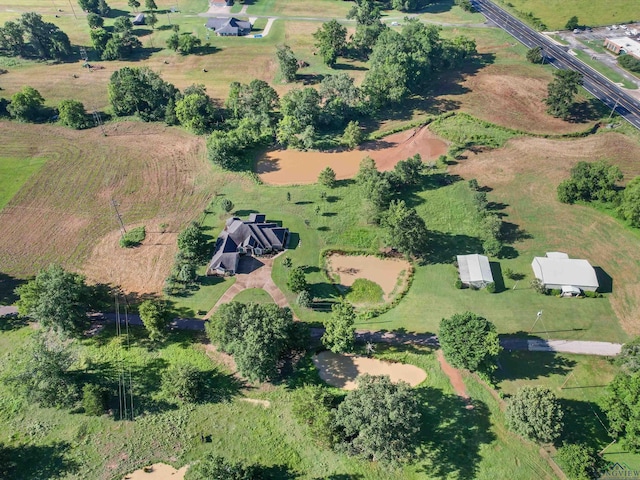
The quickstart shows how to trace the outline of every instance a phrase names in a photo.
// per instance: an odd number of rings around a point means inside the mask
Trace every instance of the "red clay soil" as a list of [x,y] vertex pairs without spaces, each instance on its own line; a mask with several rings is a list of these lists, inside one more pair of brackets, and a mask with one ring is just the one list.
[[304,152],[293,150],[279,150],[266,152],[257,162],[256,171],[264,183],[275,185],[300,184],[316,183],[319,173],[326,167],[331,167],[336,173],[337,179],[345,179],[353,177],[357,173],[361,160],[368,156],[374,159],[379,170],[386,171],[393,169],[398,162],[419,153],[424,161],[431,161],[446,153],[448,148],[447,143],[429,131],[427,127],[417,128],[391,135],[380,140],[364,143],[360,149],[348,151],[332,152],[320,152],[312,151]]
[[442,350],[437,350],[437,357],[441,367],[442,371],[446,374],[449,379],[454,390],[457,395],[466,400],[470,398],[466,391],[466,388],[463,381],[462,376],[459,370],[453,367],[448,363],[444,357]]

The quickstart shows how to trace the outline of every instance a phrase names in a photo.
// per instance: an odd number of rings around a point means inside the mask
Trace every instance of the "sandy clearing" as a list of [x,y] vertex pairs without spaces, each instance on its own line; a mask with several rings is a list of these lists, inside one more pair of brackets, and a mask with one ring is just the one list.
[[256,405],[257,405],[261,406],[265,408],[269,408],[271,405],[270,401],[250,398],[240,398],[240,401],[242,401]]
[[326,382],[333,386],[347,390],[352,390],[356,388],[356,378],[360,375],[366,374],[375,375],[388,375],[392,382],[404,381],[415,387],[425,380],[427,376],[425,371],[413,365],[386,362],[371,358],[345,354],[338,354],[328,351],[324,351],[313,357],[313,362],[318,369],[320,377]]
[[[147,222],[145,241],[139,247],[131,248],[123,248],[119,246],[120,230],[112,231],[97,242],[87,262],[83,268],[83,272],[90,281],[111,283],[120,286],[125,292],[134,292],[139,294],[156,293],[161,291],[167,275],[167,265],[171,265],[177,249],[177,233],[153,231],[155,225],[162,222]],[[130,229],[140,225],[132,225]]]
[[327,257],[327,268],[331,275],[336,274],[340,277],[340,284],[351,287],[357,278],[364,278],[379,284],[385,294],[385,300],[388,301],[397,284],[399,275],[403,271],[407,272],[411,267],[410,263],[405,260],[397,259],[393,258],[383,259],[371,255],[367,256],[363,255],[355,256],[333,254]]
[[363,144],[362,148],[358,150],[335,152],[318,152],[312,151],[304,152],[293,150],[279,150],[266,152],[258,161],[256,165],[256,171],[264,183],[276,185],[315,183],[320,172],[327,166],[335,170],[337,179],[345,179],[353,177],[357,172],[362,159],[368,156],[374,159],[379,170],[386,171],[393,169],[398,162],[419,153],[425,162],[435,159],[447,152],[448,146],[446,142],[435,135],[426,127],[417,129],[413,129],[388,136],[381,140]]
[[189,465],[183,467],[178,470],[169,465],[161,463],[157,463],[150,466],[135,471],[123,477],[123,480],[183,480]]

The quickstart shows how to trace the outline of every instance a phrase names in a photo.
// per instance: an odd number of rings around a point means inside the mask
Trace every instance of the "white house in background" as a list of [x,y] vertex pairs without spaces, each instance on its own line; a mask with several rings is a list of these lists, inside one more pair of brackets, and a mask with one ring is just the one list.
[[472,286],[478,288],[484,288],[490,283],[494,282],[488,258],[487,256],[476,254],[472,254],[468,255],[458,255],[457,259],[460,279],[463,284],[467,286]]
[[570,259],[566,253],[560,252],[547,252],[545,257],[534,257],[532,264],[535,277],[541,281],[546,288],[562,290],[563,294],[572,294],[579,293],[579,290],[588,291],[596,291],[599,286],[599,284],[595,270],[587,260],[581,259]]

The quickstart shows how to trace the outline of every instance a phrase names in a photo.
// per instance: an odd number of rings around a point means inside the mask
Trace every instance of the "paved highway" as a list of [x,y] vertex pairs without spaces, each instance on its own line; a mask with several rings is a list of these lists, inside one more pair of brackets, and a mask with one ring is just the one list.
[[617,113],[638,129],[640,129],[640,102],[638,101],[605,77],[588,66],[567,51],[567,49],[560,46],[547,37],[537,32],[524,23],[490,1],[486,0],[472,0],[474,7],[486,17],[515,38],[529,48],[541,46],[547,62],[560,69],[570,69],[578,71],[583,74],[583,87],[593,95],[611,108],[615,108]]

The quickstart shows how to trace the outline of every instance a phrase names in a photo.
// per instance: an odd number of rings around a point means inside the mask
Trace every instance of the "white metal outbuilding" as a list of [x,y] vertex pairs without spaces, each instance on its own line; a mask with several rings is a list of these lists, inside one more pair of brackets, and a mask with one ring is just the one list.
[[457,258],[460,279],[464,285],[480,288],[484,288],[490,283],[494,282],[488,258],[487,256],[476,254],[472,254],[468,255],[458,255]]

